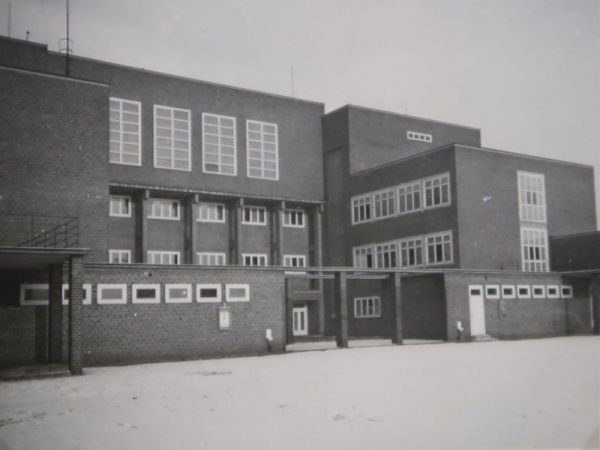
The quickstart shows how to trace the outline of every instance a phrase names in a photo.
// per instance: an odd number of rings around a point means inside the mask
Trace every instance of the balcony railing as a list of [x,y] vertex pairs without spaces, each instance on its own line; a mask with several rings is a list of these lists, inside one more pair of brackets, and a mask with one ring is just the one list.
[[48,216],[0,215],[0,245],[9,246],[34,247],[57,248],[75,248],[79,246],[79,221],[78,217]]

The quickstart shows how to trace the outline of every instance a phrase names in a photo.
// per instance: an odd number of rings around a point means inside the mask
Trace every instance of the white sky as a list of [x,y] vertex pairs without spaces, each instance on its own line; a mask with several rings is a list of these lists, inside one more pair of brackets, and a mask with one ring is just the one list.
[[[291,95],[291,66],[294,67],[295,96],[325,103],[327,111],[350,103],[482,128],[483,146],[592,164],[600,177],[600,0],[196,0],[71,0],[71,33],[76,54],[159,71],[281,94]],[[12,37],[25,38],[25,30],[31,30],[30,40],[47,44],[56,51],[59,38],[65,35],[65,0],[0,0],[0,34],[8,34],[8,3],[12,3]]]

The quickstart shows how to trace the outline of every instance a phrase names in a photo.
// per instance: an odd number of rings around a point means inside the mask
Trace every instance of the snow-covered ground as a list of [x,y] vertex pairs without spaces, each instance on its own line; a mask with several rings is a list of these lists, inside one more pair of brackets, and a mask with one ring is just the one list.
[[589,336],[524,341],[377,347],[298,353],[271,356],[87,369],[82,377],[0,383],[0,448],[41,450],[176,449],[283,449],[373,450],[431,448],[439,449],[532,448],[599,448],[600,404],[600,337]]

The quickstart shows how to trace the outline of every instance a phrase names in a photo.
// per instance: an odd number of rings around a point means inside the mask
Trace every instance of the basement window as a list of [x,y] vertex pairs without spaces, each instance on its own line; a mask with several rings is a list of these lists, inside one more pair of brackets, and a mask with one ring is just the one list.
[[199,303],[221,303],[221,284],[198,284],[196,287],[196,301]]
[[132,302],[145,304],[150,303],[160,303],[160,284],[132,284]]

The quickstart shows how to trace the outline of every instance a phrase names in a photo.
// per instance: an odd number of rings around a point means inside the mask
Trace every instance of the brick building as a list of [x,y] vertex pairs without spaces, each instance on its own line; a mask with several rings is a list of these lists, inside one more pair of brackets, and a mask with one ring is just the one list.
[[[565,267],[550,271],[555,252],[561,254],[558,235],[596,234],[592,167],[482,148],[478,129],[349,106],[324,115],[324,104],[199,81],[78,57],[68,59],[38,44],[0,37],[0,118],[4,125],[0,142],[0,212],[4,261],[0,266],[0,322],[3,326],[0,365],[27,364],[48,359],[61,363],[70,354],[80,352],[81,365],[280,351],[292,340],[337,335],[342,344],[350,336],[394,336],[454,340],[461,322],[467,337],[485,335],[501,338],[554,335],[591,331],[598,326],[597,297],[592,297],[596,265],[583,275]],[[71,329],[82,327],[79,344]],[[346,267],[335,273],[323,267]]]

